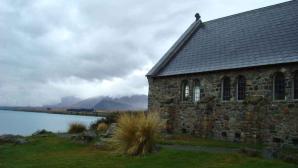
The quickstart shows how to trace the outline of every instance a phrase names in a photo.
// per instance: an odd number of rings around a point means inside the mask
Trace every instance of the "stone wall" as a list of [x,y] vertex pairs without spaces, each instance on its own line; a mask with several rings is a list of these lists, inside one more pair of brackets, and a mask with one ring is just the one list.
[[[183,75],[163,77],[148,78],[149,84],[149,112],[155,111],[160,112],[161,115],[167,122],[168,131],[183,133],[232,141],[251,142],[276,143],[283,143],[298,146],[298,101],[293,100],[292,83],[294,73],[298,68],[298,63],[242,69]],[[183,80],[189,80],[191,91],[192,94],[192,90],[193,80],[200,80],[201,94],[201,101],[194,103],[191,98],[184,102],[181,97],[181,84]],[[281,72],[285,75],[286,81],[286,100],[282,101],[277,101],[273,100],[273,80],[275,72]],[[245,76],[246,80],[246,98],[243,102],[235,100],[236,94],[236,82],[239,75]],[[226,76],[231,78],[231,91],[232,97],[230,101],[221,101],[221,80]]]

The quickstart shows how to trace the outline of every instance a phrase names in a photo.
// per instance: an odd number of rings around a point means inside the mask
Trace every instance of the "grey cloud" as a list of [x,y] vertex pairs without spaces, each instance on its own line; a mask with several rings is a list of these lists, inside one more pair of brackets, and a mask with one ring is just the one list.
[[234,0],[223,1],[219,0],[191,0],[187,1],[175,0],[155,0],[149,1],[127,0],[123,1],[109,0],[98,1],[94,0],[61,1],[55,0],[1,0],[0,6],[0,105],[40,105],[58,101],[61,97],[74,95],[78,97],[87,97],[103,95],[115,96],[142,93],[147,93],[147,82],[144,76],[146,72],[166,51],[183,32],[194,19],[194,13],[200,11],[204,21],[280,2],[284,0],[273,0],[260,2],[256,0],[246,2]]

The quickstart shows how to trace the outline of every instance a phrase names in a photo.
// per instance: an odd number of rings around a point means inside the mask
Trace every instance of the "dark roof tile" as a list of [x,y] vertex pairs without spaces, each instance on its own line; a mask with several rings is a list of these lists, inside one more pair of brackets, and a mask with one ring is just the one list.
[[[181,48],[177,48],[175,52],[167,53],[147,75],[150,76],[165,76],[192,73],[248,67],[283,63],[298,62],[298,1],[294,0],[289,2],[279,4],[222,18],[203,23],[203,26],[192,26],[199,23],[195,23],[190,27],[198,29],[197,31],[186,30],[192,33],[187,39],[180,40],[176,43],[186,43],[184,44],[179,44]],[[175,50],[172,46],[171,50]]]

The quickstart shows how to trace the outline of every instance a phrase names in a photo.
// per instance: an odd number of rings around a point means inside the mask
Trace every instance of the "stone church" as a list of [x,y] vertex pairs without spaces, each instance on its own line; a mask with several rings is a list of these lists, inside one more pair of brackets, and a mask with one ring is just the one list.
[[147,76],[149,83],[149,112],[158,111],[166,122],[166,127],[168,132],[189,134],[204,137],[241,142],[281,143],[297,146],[298,142],[298,0],[287,2],[242,13],[205,22],[201,21],[200,15],[196,13],[196,19],[153,68],[148,72]]

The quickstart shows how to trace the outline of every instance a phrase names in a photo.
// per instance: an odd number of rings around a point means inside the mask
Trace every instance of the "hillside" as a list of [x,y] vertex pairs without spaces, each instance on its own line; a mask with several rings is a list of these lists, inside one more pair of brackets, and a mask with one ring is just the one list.
[[148,98],[146,95],[134,95],[132,96],[125,96],[116,98],[108,97],[101,97],[103,96],[91,98],[83,100],[73,97],[65,97],[60,100],[62,101],[58,103],[53,105],[47,105],[44,107],[59,108],[84,108],[88,109],[107,110],[147,110]]

